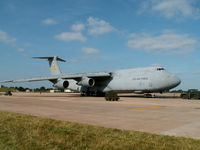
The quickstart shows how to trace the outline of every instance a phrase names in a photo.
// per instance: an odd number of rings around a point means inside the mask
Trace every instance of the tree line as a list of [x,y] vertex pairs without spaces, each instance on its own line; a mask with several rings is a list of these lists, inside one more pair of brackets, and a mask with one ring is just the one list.
[[24,92],[28,91],[33,92],[49,92],[49,91],[54,89],[52,88],[47,88],[43,86],[39,87],[41,88],[36,88],[30,89],[32,88],[20,87],[22,86],[18,87],[7,87],[2,85],[0,89],[0,92],[4,92],[8,91],[15,92],[19,91],[20,92]]

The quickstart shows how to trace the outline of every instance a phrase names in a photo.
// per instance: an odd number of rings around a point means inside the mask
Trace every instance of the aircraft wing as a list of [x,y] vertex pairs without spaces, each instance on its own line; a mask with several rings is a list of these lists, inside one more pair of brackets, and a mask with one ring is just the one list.
[[38,77],[32,78],[23,79],[11,80],[0,81],[0,83],[8,83],[12,82],[10,83],[23,82],[28,82],[39,81],[50,80],[65,79],[70,79],[81,80],[82,77],[96,78],[111,77],[111,73],[109,72],[92,72],[94,73],[90,72],[92,73],[84,73],[68,74],[63,74],[55,76]]

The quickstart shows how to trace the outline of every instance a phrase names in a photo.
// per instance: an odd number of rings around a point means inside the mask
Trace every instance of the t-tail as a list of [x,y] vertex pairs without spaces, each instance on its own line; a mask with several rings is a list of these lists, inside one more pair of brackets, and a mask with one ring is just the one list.
[[62,74],[58,65],[57,61],[61,61],[64,62],[66,61],[62,59],[57,56],[52,56],[54,57],[32,57],[35,59],[46,59],[50,62],[49,63],[51,74],[51,75],[55,76],[53,75],[58,75]]

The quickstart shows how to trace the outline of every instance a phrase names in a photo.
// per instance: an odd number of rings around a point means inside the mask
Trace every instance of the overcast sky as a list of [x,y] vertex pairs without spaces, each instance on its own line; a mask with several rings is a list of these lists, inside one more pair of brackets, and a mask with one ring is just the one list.
[[[170,72],[174,73],[182,79],[182,84],[176,89],[200,88],[200,2],[197,0],[58,0],[0,0],[0,57],[1,67],[0,80],[14,79],[38,76],[44,76],[49,75],[48,63],[43,60],[34,60],[30,57],[37,56],[53,56],[55,55],[67,60],[67,63],[59,63],[63,73],[68,73],[102,71],[149,66],[156,65],[161,65]],[[40,82],[38,83],[30,83],[16,84],[28,87],[50,86],[49,82]]]

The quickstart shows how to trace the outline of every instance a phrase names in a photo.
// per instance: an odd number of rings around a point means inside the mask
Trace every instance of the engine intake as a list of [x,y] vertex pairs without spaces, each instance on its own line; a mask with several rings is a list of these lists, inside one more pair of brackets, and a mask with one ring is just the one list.
[[86,77],[82,77],[82,79],[79,83],[78,81],[78,85],[84,86],[87,87],[93,87],[95,83],[95,80],[91,78]]
[[68,88],[69,84],[70,83],[66,80],[60,79],[62,80],[59,80],[55,85],[54,83],[54,87],[61,89],[63,89]]

